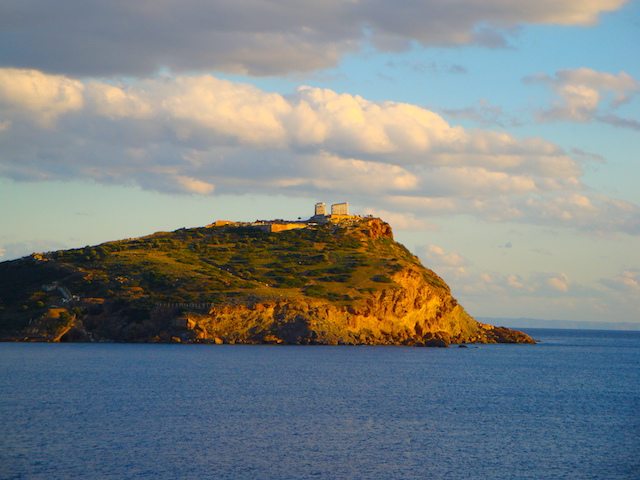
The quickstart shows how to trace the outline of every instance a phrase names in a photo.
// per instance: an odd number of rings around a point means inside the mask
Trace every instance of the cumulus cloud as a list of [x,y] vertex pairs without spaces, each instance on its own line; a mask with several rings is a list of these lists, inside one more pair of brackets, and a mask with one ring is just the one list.
[[466,283],[470,275],[466,268],[469,263],[468,260],[457,252],[447,252],[441,247],[432,244],[425,247],[418,247],[418,255],[421,259],[424,265],[435,270],[448,282],[452,282],[456,287],[460,287]]
[[604,72],[599,72],[586,68],[558,70],[554,78],[545,74],[539,74],[525,78],[525,83],[545,85],[550,88],[556,98],[551,103],[551,107],[537,111],[537,121],[542,122],[558,121],[563,120],[577,122],[589,122],[595,119],[618,126],[635,128],[637,122],[622,119],[610,113],[600,114],[603,110],[610,111],[631,100],[640,89],[640,82],[625,72],[621,72],[616,75]]
[[567,274],[560,272],[533,272],[525,276],[511,273],[479,272],[472,271],[463,277],[458,276],[454,280],[456,288],[465,294],[473,296],[489,293],[507,296],[522,297],[557,298],[562,296],[585,297],[596,296],[600,293],[591,288],[576,284]]
[[46,0],[25,0],[18,2],[4,2],[0,9],[0,44],[12,46],[0,50],[0,64],[79,76],[138,75],[152,73],[163,67],[176,71],[224,70],[228,72],[268,75],[324,69],[335,65],[344,54],[358,50],[367,42],[382,50],[408,49],[413,41],[429,46],[475,44],[491,48],[504,48],[508,43],[504,33],[521,24],[589,25],[596,23],[601,13],[619,9],[628,0],[560,0],[552,2],[531,2],[527,0],[433,0],[422,2],[390,2],[381,0],[281,1],[246,0],[233,2],[222,0],[164,0],[160,2],[132,2],[125,0],[112,0],[108,2],[54,2]]
[[[83,106],[83,84],[79,81],[56,75],[47,75],[35,70],[0,69],[0,106],[4,114],[12,118],[27,118],[44,127],[48,127],[55,123],[59,116],[72,111],[80,110]],[[5,129],[11,124],[6,119],[3,123]]]
[[1,176],[21,181],[88,179],[107,184],[137,184],[146,189],[172,193],[216,194],[253,192],[304,195],[329,192],[362,199],[374,209],[400,210],[414,217],[467,213],[493,221],[516,221],[567,226],[587,230],[640,232],[640,212],[636,205],[588,193],[580,181],[588,155],[571,156],[557,145],[541,138],[519,138],[506,133],[451,125],[435,112],[410,104],[394,102],[372,102],[362,97],[304,86],[287,95],[265,92],[253,86],[201,75],[141,79],[124,83],[92,81],[83,83],[63,76],[21,69],[0,69]]
[[447,253],[443,248],[435,245],[429,245],[424,250],[424,256],[430,264],[441,266],[447,266],[460,267],[467,264],[467,260],[456,252],[451,252]]
[[560,275],[548,277],[546,281],[548,286],[555,290],[562,292],[568,292],[570,283],[569,277],[563,273],[558,274]]
[[615,290],[624,294],[631,294],[636,295],[640,294],[640,270],[624,270],[619,274],[610,278],[601,279],[600,283],[611,289]]

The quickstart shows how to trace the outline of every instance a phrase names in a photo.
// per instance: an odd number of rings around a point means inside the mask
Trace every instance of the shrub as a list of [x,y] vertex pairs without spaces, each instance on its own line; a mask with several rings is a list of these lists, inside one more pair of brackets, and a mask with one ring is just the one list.
[[302,277],[286,277],[278,276],[273,279],[277,282],[275,286],[282,288],[296,288],[305,286],[308,282],[306,278]]
[[372,279],[373,281],[381,283],[391,283],[392,281],[392,279],[388,277],[389,276],[382,274],[378,274],[380,275],[375,275]]
[[358,290],[362,293],[371,293],[376,291],[378,289],[371,287],[364,287],[366,288],[361,288]]
[[321,298],[325,296],[327,293],[327,291],[325,287],[320,285],[313,285],[306,287],[304,290],[304,294],[311,297]]
[[349,281],[350,277],[349,275],[333,275],[329,277],[330,281],[334,282],[345,283]]

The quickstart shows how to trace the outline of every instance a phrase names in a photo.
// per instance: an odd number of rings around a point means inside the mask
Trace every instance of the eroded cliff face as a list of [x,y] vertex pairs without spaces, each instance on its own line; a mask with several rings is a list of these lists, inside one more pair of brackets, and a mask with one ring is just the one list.
[[221,343],[336,344],[446,346],[452,343],[536,343],[524,333],[482,324],[471,318],[450,294],[427,284],[418,269],[408,268],[397,273],[393,279],[397,285],[371,293],[367,298],[347,307],[338,307],[323,301],[304,299],[266,300],[245,304],[228,304],[212,308],[207,314],[187,313],[181,319],[182,332],[175,334],[184,341],[205,341]]

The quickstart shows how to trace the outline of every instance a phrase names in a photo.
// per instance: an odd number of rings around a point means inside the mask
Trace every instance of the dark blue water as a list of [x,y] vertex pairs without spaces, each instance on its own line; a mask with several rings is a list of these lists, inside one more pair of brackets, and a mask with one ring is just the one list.
[[478,348],[342,347],[73,344],[0,344],[0,479],[439,479],[640,479],[640,332],[533,330],[527,332],[543,342],[537,345],[491,345]]

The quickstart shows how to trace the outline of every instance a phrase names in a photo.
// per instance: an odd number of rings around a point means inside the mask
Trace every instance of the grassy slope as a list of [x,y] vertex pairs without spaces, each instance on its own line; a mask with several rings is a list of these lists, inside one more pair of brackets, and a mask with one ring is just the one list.
[[[206,227],[158,233],[142,238],[112,242],[93,247],[55,252],[44,255],[40,261],[37,256],[0,264],[0,330],[11,331],[26,327],[31,319],[41,316],[53,307],[61,305],[60,291],[45,292],[41,286],[56,281],[81,298],[103,299],[108,302],[120,302],[139,309],[155,303],[223,303],[249,297],[318,297],[338,305],[355,304],[366,292],[393,286],[389,276],[410,264],[422,267],[418,259],[388,236],[370,237],[372,222],[383,223],[376,219],[366,219],[349,226],[332,225],[273,233],[266,233],[247,226]],[[448,292],[448,287],[436,274],[423,268],[425,281]],[[68,310],[86,308],[85,303]]]

